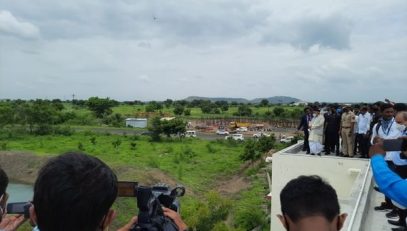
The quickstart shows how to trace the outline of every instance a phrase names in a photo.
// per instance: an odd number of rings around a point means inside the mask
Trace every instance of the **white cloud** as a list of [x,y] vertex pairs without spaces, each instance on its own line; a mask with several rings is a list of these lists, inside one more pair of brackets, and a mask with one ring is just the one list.
[[30,39],[39,37],[40,33],[39,29],[34,25],[32,23],[26,22],[22,20],[17,19],[15,16],[8,11],[1,10],[3,11],[0,11],[0,34],[12,35],[15,36],[25,38],[30,38]]
[[56,98],[75,93],[80,99],[95,95],[123,100],[136,99],[146,100],[179,99],[190,95],[244,97],[250,98],[287,95],[313,101],[374,101],[387,97],[397,100],[405,100],[407,96],[401,82],[405,81],[407,53],[407,2],[403,0],[352,0],[334,1],[316,0],[296,1],[242,0],[174,1],[152,0],[102,2],[97,0],[67,1],[39,0],[41,4],[33,1],[14,1],[0,0],[0,4],[19,24],[28,22],[41,28],[41,36],[35,40],[17,38],[22,35],[0,36],[0,98],[26,98],[47,97]]

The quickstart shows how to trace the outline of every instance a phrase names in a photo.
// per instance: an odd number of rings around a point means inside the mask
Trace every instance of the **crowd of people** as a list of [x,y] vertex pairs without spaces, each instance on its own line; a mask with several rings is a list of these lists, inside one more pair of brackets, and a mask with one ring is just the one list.
[[407,106],[402,103],[390,103],[379,102],[369,105],[345,105],[341,106],[335,105],[326,105],[322,107],[315,106],[311,106],[304,109],[304,114],[301,118],[300,123],[297,129],[303,131],[304,135],[304,142],[303,149],[307,154],[316,155],[323,153],[327,155],[334,153],[338,156],[349,157],[354,157],[358,154],[363,158],[368,158],[368,151],[370,146],[373,142],[373,139],[378,136],[384,139],[394,139],[401,136],[404,128],[401,123],[403,119],[402,113],[399,116],[399,122],[395,116],[399,112],[406,112]]
[[401,145],[399,150],[387,150],[384,146],[383,142],[387,140],[402,139],[407,139],[407,106],[402,103],[394,103],[387,100],[387,102],[378,102],[374,104],[357,106],[344,105],[341,107],[330,105],[323,108],[315,107],[309,107],[304,110],[305,113],[301,119],[298,130],[303,130],[304,134],[304,142],[303,151],[311,155],[321,155],[322,151],[326,155],[334,153],[338,156],[353,158],[359,153],[361,158],[368,158],[370,154],[375,179],[378,186],[374,189],[385,194],[385,201],[380,205],[375,207],[375,211],[388,211],[385,215],[389,219],[388,223],[396,226],[393,230],[403,231],[407,230],[406,220],[407,216],[407,180],[407,156],[405,142],[403,147]]
[[[32,231],[74,231],[102,231],[107,230],[116,216],[116,212],[113,210],[112,206],[118,195],[118,184],[117,177],[107,165],[97,158],[85,154],[77,153],[67,153],[51,159],[40,171],[34,185],[34,195],[29,210],[29,218],[30,224],[34,227]],[[23,215],[7,215],[6,206],[8,196],[7,192],[8,178],[6,173],[0,167],[0,231],[15,231],[21,224],[27,220]],[[180,231],[187,230],[187,226],[183,221],[178,213],[170,209],[163,207],[163,215],[171,219]],[[137,215],[117,231],[130,231],[137,222]]]

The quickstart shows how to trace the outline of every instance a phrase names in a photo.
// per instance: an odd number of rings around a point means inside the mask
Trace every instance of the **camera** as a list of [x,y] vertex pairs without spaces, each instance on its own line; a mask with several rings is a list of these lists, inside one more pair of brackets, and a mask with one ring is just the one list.
[[179,213],[180,211],[180,204],[177,198],[183,196],[185,193],[185,188],[182,186],[178,186],[172,189],[168,186],[164,184],[155,185],[151,187],[145,186],[139,186],[137,182],[118,182],[118,197],[137,197],[137,206],[139,210],[138,221],[131,229],[133,231],[178,231],[177,227],[171,219],[164,216],[162,206],[169,208]]

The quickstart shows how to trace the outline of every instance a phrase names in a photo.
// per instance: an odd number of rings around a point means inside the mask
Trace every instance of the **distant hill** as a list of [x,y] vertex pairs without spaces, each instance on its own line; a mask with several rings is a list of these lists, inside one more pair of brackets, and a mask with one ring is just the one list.
[[190,96],[186,98],[183,100],[190,101],[188,102],[195,100],[209,100],[213,102],[218,101],[226,101],[229,103],[233,102],[242,103],[251,103],[255,104],[260,103],[261,99],[266,99],[268,100],[270,104],[287,104],[300,101],[302,100],[296,98],[285,96],[276,96],[265,98],[258,98],[251,100],[250,100],[243,98],[238,98],[218,97],[206,97],[194,96]]
[[[269,102],[271,104],[287,104],[299,102],[301,101],[300,99],[286,96],[274,96],[272,97],[266,98]],[[252,100],[249,102],[256,103],[260,103],[263,98],[257,98]]]

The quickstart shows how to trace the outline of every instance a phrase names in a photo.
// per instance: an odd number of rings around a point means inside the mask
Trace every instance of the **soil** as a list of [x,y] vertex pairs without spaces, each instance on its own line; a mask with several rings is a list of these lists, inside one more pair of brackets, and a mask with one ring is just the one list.
[[[237,174],[237,175],[232,176],[231,178],[227,178],[219,180],[216,184],[215,189],[217,191],[223,195],[227,195],[230,196],[230,195],[238,193],[243,190],[247,189],[251,186],[250,181],[245,175],[244,172],[249,168],[255,166],[259,164],[261,160],[258,160],[253,163],[249,162],[249,161],[242,164]],[[267,156],[272,156],[275,151],[276,150],[272,149],[266,154],[262,157],[261,158],[263,159]]]
[[[7,174],[10,180],[10,181],[30,184],[34,184],[38,171],[47,161],[51,157],[43,156],[39,156],[32,153],[2,151],[0,154],[0,166]],[[113,170],[121,181],[136,181],[143,185],[152,185],[160,183],[164,183],[172,187],[177,186],[177,181],[158,169],[142,169],[129,166],[124,166],[111,166]],[[190,189],[186,189],[188,194],[194,194]]]
[[41,167],[50,158],[45,156],[40,156],[34,155],[30,153],[16,152],[9,152],[5,151],[0,153],[0,166],[7,174],[10,180],[12,181],[30,184],[33,184],[37,176],[38,171]]

